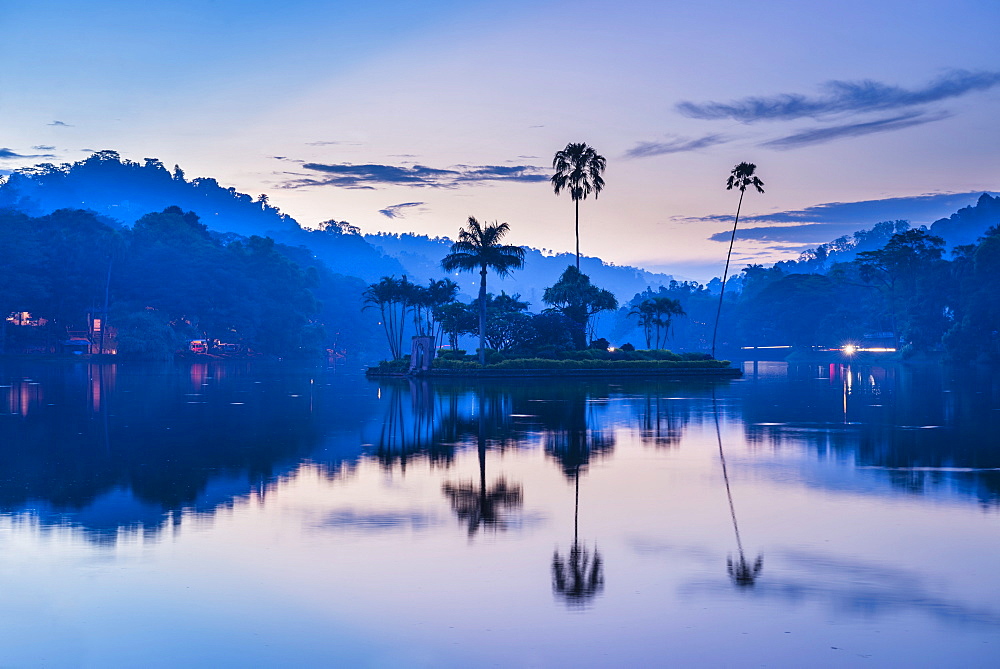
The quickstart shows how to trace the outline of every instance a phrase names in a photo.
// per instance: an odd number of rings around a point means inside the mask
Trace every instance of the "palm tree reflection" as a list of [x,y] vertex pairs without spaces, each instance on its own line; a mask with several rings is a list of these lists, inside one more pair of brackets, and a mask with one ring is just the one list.
[[731,555],[727,557],[727,571],[735,585],[742,587],[753,586],[762,568],[763,560],[762,555],[758,555],[756,559],[751,563],[747,561],[744,551],[738,526],[722,443],[717,399],[713,387],[712,396],[714,418],[719,451],[732,521],[739,554],[738,560],[734,560]]
[[602,591],[604,586],[603,561],[595,545],[592,556],[587,548],[580,544],[578,532],[579,506],[579,467],[576,468],[575,477],[574,538],[567,557],[563,558],[556,549],[552,557],[553,590],[556,595],[563,598],[568,607],[583,608]]
[[416,457],[425,457],[433,463],[450,463],[454,454],[449,438],[456,409],[453,403],[441,403],[427,382],[408,379],[406,384],[386,384],[385,389],[388,395],[385,413],[376,442],[375,455],[384,467],[390,469],[398,464],[404,473],[410,460]]
[[486,464],[488,418],[498,442],[502,445],[507,442],[509,429],[507,421],[510,412],[504,397],[492,393],[487,405],[485,387],[477,391],[478,405],[476,431],[479,466],[479,482],[478,489],[473,481],[457,482],[445,482],[443,490],[458,518],[467,524],[469,537],[475,536],[480,527],[504,531],[508,526],[508,511],[521,507],[523,497],[521,485],[509,484],[503,476],[487,487]]
[[593,404],[585,393],[571,392],[559,401],[541,404],[539,414],[545,421],[544,441],[546,453],[560,462],[565,476],[573,479],[575,491],[574,506],[574,535],[572,545],[564,558],[556,549],[552,559],[552,585],[554,594],[563,599],[568,607],[583,608],[602,591],[604,586],[603,561],[596,545],[592,552],[579,541],[579,498],[580,478],[593,456],[610,453],[615,447],[614,434],[600,429],[593,413]]

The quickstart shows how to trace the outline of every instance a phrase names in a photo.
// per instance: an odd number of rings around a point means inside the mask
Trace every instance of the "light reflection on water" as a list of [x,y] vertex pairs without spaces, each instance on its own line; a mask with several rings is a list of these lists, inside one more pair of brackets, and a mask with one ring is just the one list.
[[743,380],[718,383],[655,381],[540,383],[373,382],[318,370],[231,364],[152,367],[116,365],[6,365],[0,373],[0,593],[1,666],[328,666],[335,664],[422,666],[499,664],[504,666],[749,665],[994,666],[1000,625],[995,558],[1000,548],[1000,454],[996,448],[1000,394],[995,380],[925,368],[759,363],[747,363]]

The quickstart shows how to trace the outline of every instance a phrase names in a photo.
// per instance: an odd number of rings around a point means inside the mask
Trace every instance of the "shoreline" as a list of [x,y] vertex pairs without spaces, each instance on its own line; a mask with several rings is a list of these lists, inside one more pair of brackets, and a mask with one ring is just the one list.
[[385,371],[375,367],[369,367],[364,375],[369,378],[414,378],[418,379],[439,378],[511,378],[568,377],[572,378],[669,377],[695,378],[699,377],[718,378],[739,378],[743,376],[742,370],[734,367],[716,368],[694,368],[600,369],[469,369],[465,370],[447,369],[439,369],[417,372]]

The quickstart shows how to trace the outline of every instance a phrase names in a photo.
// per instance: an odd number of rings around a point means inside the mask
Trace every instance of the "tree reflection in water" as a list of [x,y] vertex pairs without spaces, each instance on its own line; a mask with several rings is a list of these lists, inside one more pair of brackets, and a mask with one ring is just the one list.
[[604,589],[603,561],[595,545],[592,557],[585,546],[580,545],[578,531],[579,507],[579,467],[575,473],[574,537],[567,558],[561,557],[557,549],[554,553],[552,561],[553,592],[564,599],[567,606],[574,608],[583,608]]
[[[486,459],[489,437],[501,449],[514,439],[510,422],[510,396],[495,391],[489,393],[484,386],[477,390],[477,413],[475,427],[479,466],[479,483],[478,488],[473,481],[446,482],[442,488],[458,518],[467,525],[469,537],[474,536],[481,527],[495,530],[505,530],[508,526],[508,511],[521,507],[523,498],[521,485],[509,484],[503,476],[487,487]],[[463,425],[470,426],[468,421],[457,421],[456,426],[464,433]]]
[[385,412],[377,440],[375,455],[383,466],[390,469],[397,463],[404,472],[412,457],[425,457],[433,463],[450,464],[454,456],[454,446],[458,396],[454,394],[441,396],[435,393],[426,380],[407,379],[405,383],[391,383],[383,386],[388,395]]
[[596,545],[592,553],[579,541],[579,496],[580,478],[593,456],[610,453],[615,447],[614,433],[602,431],[594,419],[592,398],[583,393],[570,391],[557,401],[542,403],[538,416],[543,419],[544,431],[543,437],[546,452],[560,463],[565,475],[573,479],[575,491],[574,504],[574,535],[572,544],[565,558],[556,549],[552,559],[552,585],[554,593],[571,608],[583,608],[604,589],[603,561]]
[[738,526],[721,436],[718,404],[714,387],[712,391],[713,412],[718,445],[731,517],[738,549],[739,557],[735,562],[730,554],[727,558],[727,571],[735,585],[742,587],[753,586],[762,568],[764,556],[760,555],[751,563],[747,561],[744,551]]

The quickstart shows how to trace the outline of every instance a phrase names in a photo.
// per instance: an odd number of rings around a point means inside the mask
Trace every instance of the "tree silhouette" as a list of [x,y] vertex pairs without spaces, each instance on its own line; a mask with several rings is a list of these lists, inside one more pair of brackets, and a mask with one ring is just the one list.
[[550,180],[557,195],[564,189],[568,189],[575,204],[576,270],[580,269],[579,220],[579,200],[586,199],[592,191],[596,200],[604,186],[602,174],[606,167],[606,159],[585,143],[568,143],[564,149],[556,152],[552,165],[555,172]]
[[591,284],[589,276],[580,272],[578,268],[569,265],[554,285],[545,289],[542,300],[555,310],[565,315],[578,326],[574,332],[574,343],[578,349],[585,348],[588,331],[588,324],[591,318],[602,311],[612,311],[618,308],[618,301],[612,292],[597,287]]
[[734,167],[727,181],[727,190],[731,190],[735,187],[740,190],[740,195],[723,277],[720,291],[720,295],[712,341],[712,356],[715,357],[716,339],[728,272],[742,201],[747,186],[753,186],[759,193],[763,193],[763,182],[755,175],[756,165],[752,163],[742,162]]
[[672,321],[675,316],[685,316],[686,312],[682,309],[680,301],[672,298],[658,296],[646,299],[634,307],[628,313],[629,317],[636,316],[639,324],[643,329],[648,350],[652,347],[654,327],[656,348],[663,348],[669,336],[672,325]]
[[379,308],[381,320],[389,344],[392,360],[398,359],[402,354],[402,344],[406,313],[411,307],[411,300],[414,296],[405,278],[398,280],[393,277],[383,277],[378,283],[369,285],[363,294],[364,309],[375,306]]
[[460,228],[458,239],[451,247],[451,253],[440,262],[446,271],[473,271],[478,269],[481,277],[479,296],[479,363],[485,366],[486,283],[488,270],[492,269],[502,277],[508,275],[514,269],[519,269],[523,266],[525,253],[522,247],[501,244],[501,240],[509,230],[509,225],[505,222],[488,224],[484,227],[472,215],[468,219],[468,229]]

